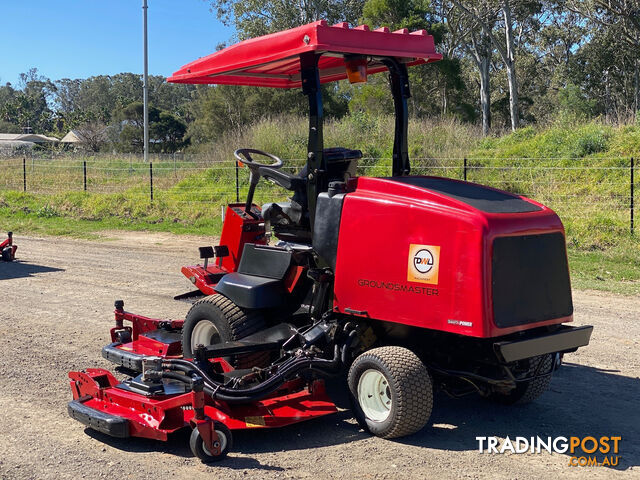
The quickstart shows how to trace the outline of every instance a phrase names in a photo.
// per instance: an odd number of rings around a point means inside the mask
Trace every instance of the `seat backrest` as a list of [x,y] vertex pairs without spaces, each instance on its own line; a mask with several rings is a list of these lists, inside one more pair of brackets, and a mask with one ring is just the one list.
[[283,280],[291,264],[292,258],[292,252],[282,248],[259,245],[247,243],[244,248],[240,263],[237,272],[243,274],[250,275],[279,280]]

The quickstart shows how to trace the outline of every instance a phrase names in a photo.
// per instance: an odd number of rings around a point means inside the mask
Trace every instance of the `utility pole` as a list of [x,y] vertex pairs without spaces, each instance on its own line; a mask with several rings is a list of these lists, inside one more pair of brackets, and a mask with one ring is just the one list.
[[149,126],[148,103],[148,52],[147,29],[147,0],[143,0],[143,53],[144,70],[143,73],[143,109],[144,131],[144,161],[148,163],[149,137]]

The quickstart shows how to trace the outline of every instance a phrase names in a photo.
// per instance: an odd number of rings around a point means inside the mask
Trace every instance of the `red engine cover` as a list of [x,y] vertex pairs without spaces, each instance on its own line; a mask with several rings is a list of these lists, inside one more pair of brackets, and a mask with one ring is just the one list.
[[[464,182],[432,177],[400,177],[392,179],[362,177],[354,180],[355,191],[346,195],[342,209],[335,276],[334,310],[343,313],[354,313],[376,319],[476,337],[492,337],[545,325],[572,321],[572,315],[500,328],[494,322],[492,295],[492,247],[494,238],[560,232],[564,241],[564,230],[561,221],[551,209],[525,198]],[[561,254],[566,261],[566,250],[563,244]],[[566,272],[567,286],[570,304],[570,291]]]

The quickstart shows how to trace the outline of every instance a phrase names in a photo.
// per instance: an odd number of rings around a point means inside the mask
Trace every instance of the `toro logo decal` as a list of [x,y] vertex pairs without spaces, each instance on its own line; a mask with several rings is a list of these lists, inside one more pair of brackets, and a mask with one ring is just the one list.
[[407,281],[416,282],[437,285],[438,283],[440,246],[423,245],[415,244],[411,244],[409,249],[408,264],[408,268]]

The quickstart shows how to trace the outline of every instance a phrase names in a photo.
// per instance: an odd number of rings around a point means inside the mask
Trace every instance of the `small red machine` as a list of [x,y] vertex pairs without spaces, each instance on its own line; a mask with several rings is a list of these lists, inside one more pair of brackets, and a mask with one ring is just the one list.
[[[205,296],[193,304],[184,320],[158,320],[126,312],[122,301],[116,302],[115,325],[102,355],[135,375],[122,383],[104,369],[69,373],[74,400],[69,405],[69,414],[89,427],[117,437],[137,436],[165,440],[170,432],[190,426],[192,453],[205,461],[221,460],[231,448],[233,429],[280,427],[336,412],[323,381],[333,376],[349,395],[355,417],[363,429],[386,439],[415,433],[428,424],[436,388],[455,396],[477,393],[505,404],[533,401],[545,391],[561,356],[589,344],[592,326],[572,327],[573,307],[563,225],[554,211],[530,199],[476,184],[444,178],[411,175],[407,141],[409,82],[407,67],[439,60],[432,37],[424,31],[352,28],[345,23],[331,26],[322,21],[242,42],[185,66],[168,79],[172,82],[263,86],[281,88],[301,87],[310,105],[307,164],[297,176],[282,172],[279,157],[253,149],[238,149],[234,156],[250,170],[250,186],[246,203],[228,205],[220,245],[199,250],[205,264],[183,268],[183,272]],[[377,72],[388,72],[396,117],[391,177],[383,178],[357,177],[354,172],[362,152],[340,147],[324,148],[321,83],[347,79],[358,82]],[[262,177],[293,193],[290,201],[255,206],[252,197]]]
[[13,244],[13,233],[8,231],[7,239],[0,243],[0,257],[2,261],[10,262],[15,260],[15,253],[17,249],[17,245]]

